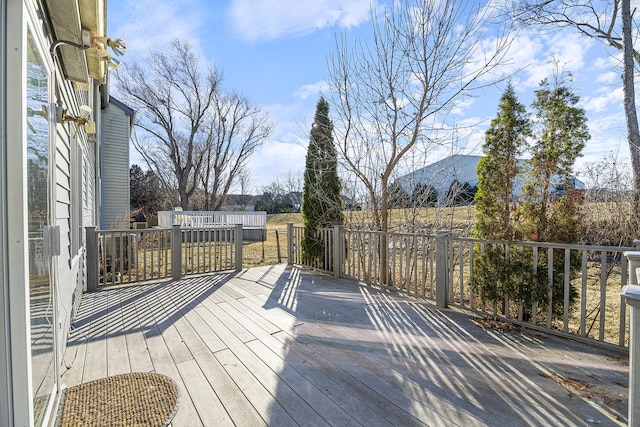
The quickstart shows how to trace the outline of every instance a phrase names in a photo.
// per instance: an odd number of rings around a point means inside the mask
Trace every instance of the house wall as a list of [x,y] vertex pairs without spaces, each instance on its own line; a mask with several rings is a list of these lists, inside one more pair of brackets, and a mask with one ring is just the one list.
[[[78,114],[79,105],[86,104],[99,112],[93,101],[96,90],[92,85],[77,86],[63,78],[49,52],[52,32],[39,9],[41,2],[33,0],[8,0],[0,3],[0,151],[1,184],[0,199],[0,425],[44,425],[55,416],[56,399],[50,399],[50,415],[35,419],[33,407],[34,403],[32,377],[41,366],[32,359],[32,342],[40,342],[40,335],[32,334],[31,319],[34,296],[30,294],[30,267],[40,268],[39,262],[47,265],[47,257],[42,255],[30,266],[29,258],[31,239],[28,233],[27,132],[38,133],[48,151],[49,223],[55,227],[51,235],[58,236],[60,252],[51,259],[50,292],[43,292],[40,303],[54,312],[51,325],[43,324],[50,346],[54,347],[54,357],[49,369],[53,371],[60,366],[75,303],[85,283],[83,226],[95,225],[95,195],[94,175],[96,171],[94,145],[85,132],[72,122],[56,123],[53,93],[58,93],[56,100],[72,114]],[[27,31],[28,27],[47,76],[49,100],[41,99],[45,115],[37,114],[42,127],[29,131],[30,121],[35,122],[27,101],[28,76],[27,65]],[[52,372],[55,396],[59,396],[60,372]]]
[[129,178],[129,152],[130,118],[124,109],[110,102],[108,108],[102,113],[101,177],[102,195],[100,228],[105,229],[118,229],[129,228],[130,195]]

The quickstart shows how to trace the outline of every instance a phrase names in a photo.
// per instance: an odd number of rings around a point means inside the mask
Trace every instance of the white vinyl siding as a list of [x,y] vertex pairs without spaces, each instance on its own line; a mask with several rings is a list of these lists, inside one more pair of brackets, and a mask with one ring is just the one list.
[[101,169],[102,201],[101,229],[120,229],[129,227],[130,194],[129,187],[129,150],[130,118],[123,109],[110,102],[108,109],[102,113],[102,123]]

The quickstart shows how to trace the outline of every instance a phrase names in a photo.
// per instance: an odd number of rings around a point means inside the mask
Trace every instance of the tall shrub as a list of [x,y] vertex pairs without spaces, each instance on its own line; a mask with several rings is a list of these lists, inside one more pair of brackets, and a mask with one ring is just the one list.
[[[519,158],[527,147],[526,138],[531,135],[531,123],[525,106],[518,101],[514,88],[510,82],[501,96],[498,111],[485,134],[485,141],[483,145],[483,155],[477,166],[478,183],[475,198],[476,214],[473,235],[481,239],[510,241],[515,239],[517,216],[517,202],[515,194],[517,182],[521,175],[522,169]],[[503,245],[487,245],[482,249],[477,246],[474,267],[475,276],[471,288],[480,296],[481,301],[497,303],[507,297],[528,303],[532,297],[538,281],[536,277],[525,277],[521,281],[522,272],[533,271],[523,264],[524,258],[511,255]]]
[[[571,185],[570,176],[574,164],[589,137],[584,110],[576,107],[579,98],[566,84],[566,74],[555,75],[553,83],[543,80],[532,105],[536,120],[532,125],[526,117],[524,107],[513,102],[514,96],[509,88],[502,97],[499,114],[486,134],[485,151],[486,157],[478,164],[479,187],[476,199],[477,218],[474,232],[476,236],[485,239],[507,241],[476,248],[475,277],[471,285],[484,302],[502,303],[503,312],[507,312],[505,298],[521,305],[523,319],[528,320],[536,309],[548,317],[560,315],[564,311],[565,251],[554,251],[552,258],[554,274],[552,280],[547,275],[549,258],[545,255],[536,257],[530,248],[516,248],[509,245],[509,241],[518,240],[541,242],[576,243],[578,237],[579,211],[582,198]],[[525,146],[524,137],[531,135],[534,140],[531,150],[532,156],[525,169],[524,177],[518,177],[522,171],[517,158]],[[580,268],[578,254],[572,251],[569,274],[573,277]],[[515,198],[514,191],[518,179],[525,179],[521,197]],[[573,286],[569,292],[569,303],[573,304],[577,294]],[[510,140],[505,137],[516,128],[515,123],[520,123]],[[517,110],[518,114],[506,114]]]
[[[571,75],[567,73],[556,74],[551,82],[546,79],[541,82],[532,106],[535,112],[536,124],[534,131],[535,142],[531,150],[533,155],[529,162],[530,168],[524,190],[524,200],[520,207],[522,213],[521,232],[528,240],[540,242],[578,243],[582,196],[574,187],[570,178],[576,160],[580,157],[585,144],[590,138],[585,110],[577,106],[580,98],[568,84]],[[551,285],[551,307],[547,296],[544,306],[550,315],[560,315],[564,306],[564,266],[566,254],[564,250],[556,250],[553,254],[553,269],[555,273]],[[569,261],[571,279],[581,269],[577,251],[572,251]],[[578,294],[575,287],[571,285],[569,299],[571,306]],[[538,268],[546,268],[548,260],[544,258]]]
[[531,125],[525,106],[519,102],[512,85],[509,84],[502,95],[497,116],[492,120],[489,128],[486,132],[483,147],[484,156],[480,160],[477,167],[478,184],[475,198],[476,214],[474,226],[474,235],[479,238],[489,239],[510,240],[514,238],[514,226],[517,221],[515,197],[514,192],[516,184],[516,180],[522,172],[519,160],[527,146],[526,138],[531,135]]
[[302,244],[304,261],[312,263],[323,259],[323,244],[318,235],[319,228],[343,223],[342,199],[340,194],[342,186],[337,173],[337,160],[333,137],[333,124],[329,117],[329,104],[322,96],[317,104],[313,123],[311,128],[305,166],[302,211],[305,230]]

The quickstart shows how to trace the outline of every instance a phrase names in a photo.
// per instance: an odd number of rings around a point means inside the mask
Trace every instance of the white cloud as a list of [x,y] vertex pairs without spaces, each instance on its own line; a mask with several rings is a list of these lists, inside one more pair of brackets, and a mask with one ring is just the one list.
[[457,115],[464,116],[466,111],[472,107],[475,102],[474,98],[468,97],[470,98],[462,98],[455,101],[451,113]]
[[599,112],[606,111],[611,106],[619,106],[623,101],[623,91],[621,86],[616,88],[608,88],[608,90],[603,91],[603,96],[583,97],[582,101],[583,107],[587,112]]
[[330,88],[327,82],[323,80],[315,83],[304,85],[294,92],[293,96],[302,99],[308,99],[309,97],[316,96],[329,91]]
[[261,189],[272,182],[275,177],[290,172],[295,175],[302,172],[305,166],[306,148],[300,143],[296,143],[272,140],[259,147],[249,160],[248,165],[251,172],[251,181],[256,193],[261,193]]
[[199,3],[194,0],[161,1],[151,0],[127,1],[125,6],[117,9],[118,16],[109,16],[110,27],[108,36],[123,38],[127,43],[127,54],[123,57],[123,61],[128,62],[145,58],[150,51],[162,51],[173,39],[188,40],[197,53],[201,52],[199,37],[206,15],[200,8]]
[[[500,73],[499,78],[513,76],[514,85],[518,90],[522,90],[538,84],[537,76],[540,74],[540,68],[544,65],[539,58],[544,46],[543,40],[531,34],[521,33],[512,39],[506,58],[506,63],[503,64],[495,71]],[[530,83],[533,79],[534,83]]]
[[315,109],[315,101],[297,104],[272,104],[262,106],[263,111],[268,112],[269,118],[276,126],[273,136],[253,153],[248,162],[248,166],[251,174],[251,183],[254,193],[261,193],[263,187],[271,183],[277,177],[290,172],[294,175],[304,170],[307,144],[309,132]]
[[574,31],[562,31],[553,35],[546,43],[549,47],[548,54],[550,60],[553,57],[557,58],[561,65],[568,71],[575,72],[585,67],[585,58],[589,50],[594,43],[592,39],[583,36]]
[[541,80],[553,75],[555,66],[553,62],[554,58],[558,61],[559,67],[575,74],[585,68],[585,59],[593,42],[581,36],[567,31],[563,31],[553,34],[538,33],[532,30],[520,33],[512,40],[507,57],[508,63],[499,68],[502,77],[513,75],[514,88],[519,91],[527,91],[532,88],[537,88]]
[[369,0],[259,0],[232,0],[228,12],[234,31],[241,37],[247,40],[252,41],[276,39],[288,35],[301,35],[310,33],[318,29],[335,26],[350,28],[358,25],[368,20],[371,8],[376,6]]
[[598,75],[596,79],[596,82],[608,85],[613,84],[619,84],[620,82],[620,74],[612,71],[610,71]]

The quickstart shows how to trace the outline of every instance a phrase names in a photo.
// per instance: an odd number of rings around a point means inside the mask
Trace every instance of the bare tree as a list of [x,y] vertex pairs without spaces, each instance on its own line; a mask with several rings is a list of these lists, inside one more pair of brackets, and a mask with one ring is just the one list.
[[551,29],[572,28],[582,35],[599,41],[615,49],[623,52],[623,67],[622,81],[625,114],[635,194],[634,203],[636,210],[640,208],[640,133],[635,102],[635,90],[634,77],[635,67],[640,65],[640,53],[634,46],[634,25],[631,9],[630,0],[603,0],[599,1],[589,0],[520,0],[506,7],[506,11],[510,18],[519,23],[526,25],[544,25]]
[[284,190],[286,192],[290,194],[295,193],[301,195],[303,190],[304,182],[303,174],[300,172],[295,173],[289,169],[287,172],[280,174],[276,180]]
[[240,193],[244,195],[249,193],[251,187],[252,181],[251,172],[245,164],[239,171],[237,175],[236,180]]
[[268,120],[267,114],[262,112],[258,107],[251,105],[246,98],[235,93],[218,93],[214,96],[212,108],[210,112],[203,162],[199,178],[207,200],[207,210],[219,210],[223,204],[234,180],[256,148],[272,134],[274,127]]
[[[357,40],[350,45],[345,36],[338,41],[337,50],[330,58],[329,81],[332,89],[335,120],[336,144],[344,164],[350,175],[355,176],[366,190],[375,228],[382,231],[389,230],[389,190],[396,168],[407,155],[420,146],[426,151],[426,146],[440,144],[451,131],[446,123],[449,114],[473,89],[487,84],[491,71],[500,64],[509,42],[503,33],[492,39],[493,45],[488,49],[482,50],[490,11],[477,6],[477,2],[462,2],[427,0],[402,0],[396,2],[380,17],[372,10],[373,32],[372,42]],[[386,241],[381,241],[380,265],[386,265]],[[381,269],[382,280],[386,280],[386,271]]]
[[248,193],[249,193],[252,181],[251,177],[251,173],[248,167],[244,164],[239,170],[236,176],[235,181],[238,188],[240,192],[240,196],[241,210],[246,210],[247,204],[251,197]]
[[508,46],[508,39],[501,34],[491,40],[495,43],[488,49],[482,50],[481,40],[485,39],[489,10],[475,6],[475,2],[462,2],[423,0],[405,0],[394,3],[384,15],[378,16],[372,10],[373,30],[373,42],[357,40],[350,46],[345,37],[339,40],[336,51],[330,58],[329,79],[334,97],[336,143],[345,166],[350,174],[356,177],[366,190],[375,226],[378,230],[387,231],[389,227],[389,188],[396,168],[404,157],[420,145],[425,146],[441,143],[448,133],[447,116],[463,97],[470,95],[472,90],[486,84],[492,70],[499,65]]
[[585,171],[585,175],[587,188],[584,197],[588,209],[584,209],[581,225],[581,243],[601,245],[632,246],[634,238],[640,228],[640,221],[632,206],[633,186],[632,177],[627,164],[619,161],[616,153],[611,153],[599,161],[588,164]]
[[134,145],[149,167],[168,185],[174,184],[177,189],[182,208],[186,210],[189,206],[189,198],[195,190],[210,126],[210,113],[221,78],[214,65],[208,65],[205,71],[201,71],[198,57],[192,50],[189,43],[176,40],[171,43],[171,48],[168,53],[157,51],[151,53],[143,66],[139,64],[126,65],[116,75],[119,91],[124,94],[128,103],[138,112],[136,126],[143,131],[134,141]]
[[258,196],[255,207],[256,210],[264,210],[268,213],[298,212],[300,208],[303,185],[302,175],[293,173],[289,171],[275,178],[267,185],[263,186],[262,191],[262,195]]

